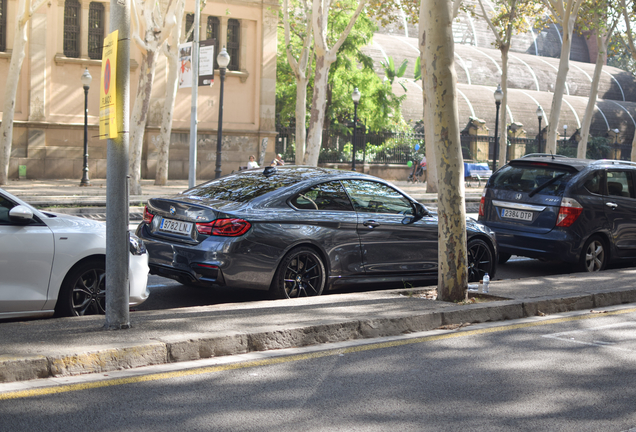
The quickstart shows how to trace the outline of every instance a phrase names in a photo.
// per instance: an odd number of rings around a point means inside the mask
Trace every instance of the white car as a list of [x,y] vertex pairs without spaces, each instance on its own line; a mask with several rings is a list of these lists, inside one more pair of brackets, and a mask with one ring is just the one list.
[[[105,310],[105,274],[106,228],[104,223],[88,219],[41,211],[0,189],[0,319],[22,317],[61,316],[75,316],[89,314],[103,314]],[[131,307],[141,304],[150,296],[147,286],[148,270],[148,256],[142,241],[131,233],[129,261],[129,303]]]

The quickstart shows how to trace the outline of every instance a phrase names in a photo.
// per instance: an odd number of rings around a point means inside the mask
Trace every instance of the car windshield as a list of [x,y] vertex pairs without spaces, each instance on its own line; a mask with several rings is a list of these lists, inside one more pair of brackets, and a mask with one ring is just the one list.
[[554,166],[547,166],[544,164],[532,164],[530,165],[523,165],[507,166],[501,169],[491,180],[490,187],[499,189],[536,194],[557,196],[561,196],[568,182],[576,172],[572,172],[566,168]]
[[299,168],[295,170],[280,170],[268,176],[264,175],[262,170],[258,170],[227,175],[221,178],[210,181],[183,192],[182,195],[210,199],[215,199],[234,202],[246,202],[280,188],[290,186],[316,175],[316,171],[311,169],[305,170]]

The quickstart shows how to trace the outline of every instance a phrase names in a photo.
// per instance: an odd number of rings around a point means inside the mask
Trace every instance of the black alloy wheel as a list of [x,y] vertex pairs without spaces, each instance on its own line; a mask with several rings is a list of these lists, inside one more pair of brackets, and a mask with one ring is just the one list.
[[308,247],[299,247],[289,252],[282,260],[276,272],[273,283],[272,290],[273,296],[278,299],[308,297],[321,295],[325,286],[326,276],[325,267],[322,260],[314,250]]
[[579,263],[579,270],[583,272],[597,272],[605,269],[607,265],[608,257],[607,249],[603,240],[598,236],[596,235],[589,238],[585,244],[584,248],[582,250],[581,257]]
[[468,242],[467,254],[468,268],[468,282],[478,282],[483,279],[484,273],[488,273],[491,280],[493,280],[495,275],[495,261],[494,254],[487,242],[481,239],[473,239]]
[[83,263],[71,271],[64,280],[58,299],[56,307],[56,314],[60,316],[78,316],[100,314],[105,314],[105,265],[103,260],[97,259],[93,259]]

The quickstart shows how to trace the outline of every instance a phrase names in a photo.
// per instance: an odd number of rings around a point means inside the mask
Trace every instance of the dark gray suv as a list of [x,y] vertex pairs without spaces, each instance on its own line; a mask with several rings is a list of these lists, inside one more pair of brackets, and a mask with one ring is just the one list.
[[587,160],[548,155],[530,155],[511,161],[492,175],[484,190],[479,207],[479,220],[495,232],[499,248],[499,262],[503,263],[513,255],[552,260],[558,260],[575,264],[579,270],[591,272],[603,270],[609,262],[636,259],[636,163],[614,160]]

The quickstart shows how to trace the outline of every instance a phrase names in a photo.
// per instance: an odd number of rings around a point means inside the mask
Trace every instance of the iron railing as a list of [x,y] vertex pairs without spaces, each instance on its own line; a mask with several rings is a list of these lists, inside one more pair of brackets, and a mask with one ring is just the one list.
[[[405,164],[420,157],[415,148],[420,145],[419,155],[423,154],[424,144],[424,133],[383,132],[377,133],[368,133],[361,127],[356,133],[356,163],[379,164]],[[326,129],[323,133],[323,142],[318,163],[352,163],[352,134],[339,133]],[[462,157],[467,161],[488,162],[494,160],[494,136],[461,136]],[[598,148],[592,148],[588,142],[588,157],[595,159],[606,158],[629,160],[631,153],[631,144],[610,143],[606,138]],[[535,138],[509,138],[507,142],[506,160],[517,158],[527,154],[544,152],[545,141],[540,142]],[[295,160],[294,145],[295,127],[279,127],[276,148],[276,152],[284,155],[285,160]],[[557,153],[571,157],[576,157],[578,142],[573,139],[557,141]]]

